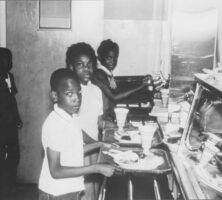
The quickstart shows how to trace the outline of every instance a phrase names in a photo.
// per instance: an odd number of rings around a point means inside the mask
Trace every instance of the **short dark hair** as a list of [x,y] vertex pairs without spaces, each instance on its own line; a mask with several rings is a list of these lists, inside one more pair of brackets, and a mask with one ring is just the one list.
[[117,43],[112,41],[111,39],[106,39],[108,40],[103,40],[100,44],[97,50],[97,54],[99,58],[104,59],[104,58],[107,54],[109,51],[113,51],[117,53],[118,56],[119,54],[119,47]]
[[10,66],[8,66],[8,70],[10,70],[12,67],[12,53],[8,48],[0,47],[0,64],[2,61],[2,59],[7,59],[9,62]]
[[71,78],[71,79],[75,80],[78,84],[80,84],[77,78],[74,76],[72,71],[68,69],[64,68],[62,68],[55,70],[52,74],[50,80],[50,84],[52,92],[53,91],[57,91],[59,87],[62,80]]
[[82,55],[86,55],[90,57],[92,59],[93,65],[94,70],[97,64],[97,58],[94,50],[91,45],[84,42],[78,42],[80,43],[73,44],[69,47],[68,48],[66,52],[66,65],[68,69],[70,67],[68,66],[75,64],[73,63],[76,58]]

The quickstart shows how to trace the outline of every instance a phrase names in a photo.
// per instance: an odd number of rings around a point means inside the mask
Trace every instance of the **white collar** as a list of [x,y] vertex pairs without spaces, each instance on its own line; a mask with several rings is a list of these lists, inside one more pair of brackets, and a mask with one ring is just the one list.
[[113,75],[112,71],[108,70],[107,68],[100,64],[99,66],[98,64],[98,69],[100,69],[104,71],[107,75],[112,76],[113,76]]
[[77,118],[77,114],[73,114],[72,116],[68,114],[68,113],[58,106],[58,104],[54,104],[54,110],[56,113],[57,114],[63,119],[66,121],[71,122]]
[[91,81],[88,81],[88,82],[86,85],[82,84],[81,85],[82,90],[84,88],[86,88],[92,85]]

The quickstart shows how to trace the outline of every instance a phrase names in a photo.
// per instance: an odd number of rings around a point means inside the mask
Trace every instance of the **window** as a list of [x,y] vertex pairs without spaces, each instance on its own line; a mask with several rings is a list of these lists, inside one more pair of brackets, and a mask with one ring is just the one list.
[[61,0],[63,1],[57,0],[49,0],[51,1],[45,0],[39,0],[39,28],[42,29],[71,29],[71,0]]

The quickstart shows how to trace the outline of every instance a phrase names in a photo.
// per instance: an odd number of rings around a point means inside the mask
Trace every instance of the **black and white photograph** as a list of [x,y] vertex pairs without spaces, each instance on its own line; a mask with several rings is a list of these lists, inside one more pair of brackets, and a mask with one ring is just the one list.
[[0,200],[203,200],[222,199],[222,60],[222,10],[222,0],[0,0]]

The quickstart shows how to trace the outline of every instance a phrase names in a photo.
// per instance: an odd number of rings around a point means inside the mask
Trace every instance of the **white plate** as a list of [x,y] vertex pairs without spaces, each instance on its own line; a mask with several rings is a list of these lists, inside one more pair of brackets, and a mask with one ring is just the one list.
[[120,164],[128,164],[126,165],[138,162],[139,158],[139,156],[135,153],[131,151],[125,151],[127,152],[123,152],[119,154],[116,154],[113,158],[115,163]]
[[164,162],[163,158],[162,157],[151,154],[149,155],[143,159],[138,159],[138,161],[137,162],[125,163],[127,162],[122,162],[122,160],[116,159],[114,159],[114,162],[118,164],[118,165],[124,169],[133,170],[143,170],[141,171],[151,170],[156,168]]
[[113,157],[114,162],[119,163],[127,163],[136,162],[140,159],[139,158],[138,154],[135,153],[131,150],[125,151],[121,151],[113,149],[111,149],[107,151],[103,151],[103,154],[106,154],[112,157]]

